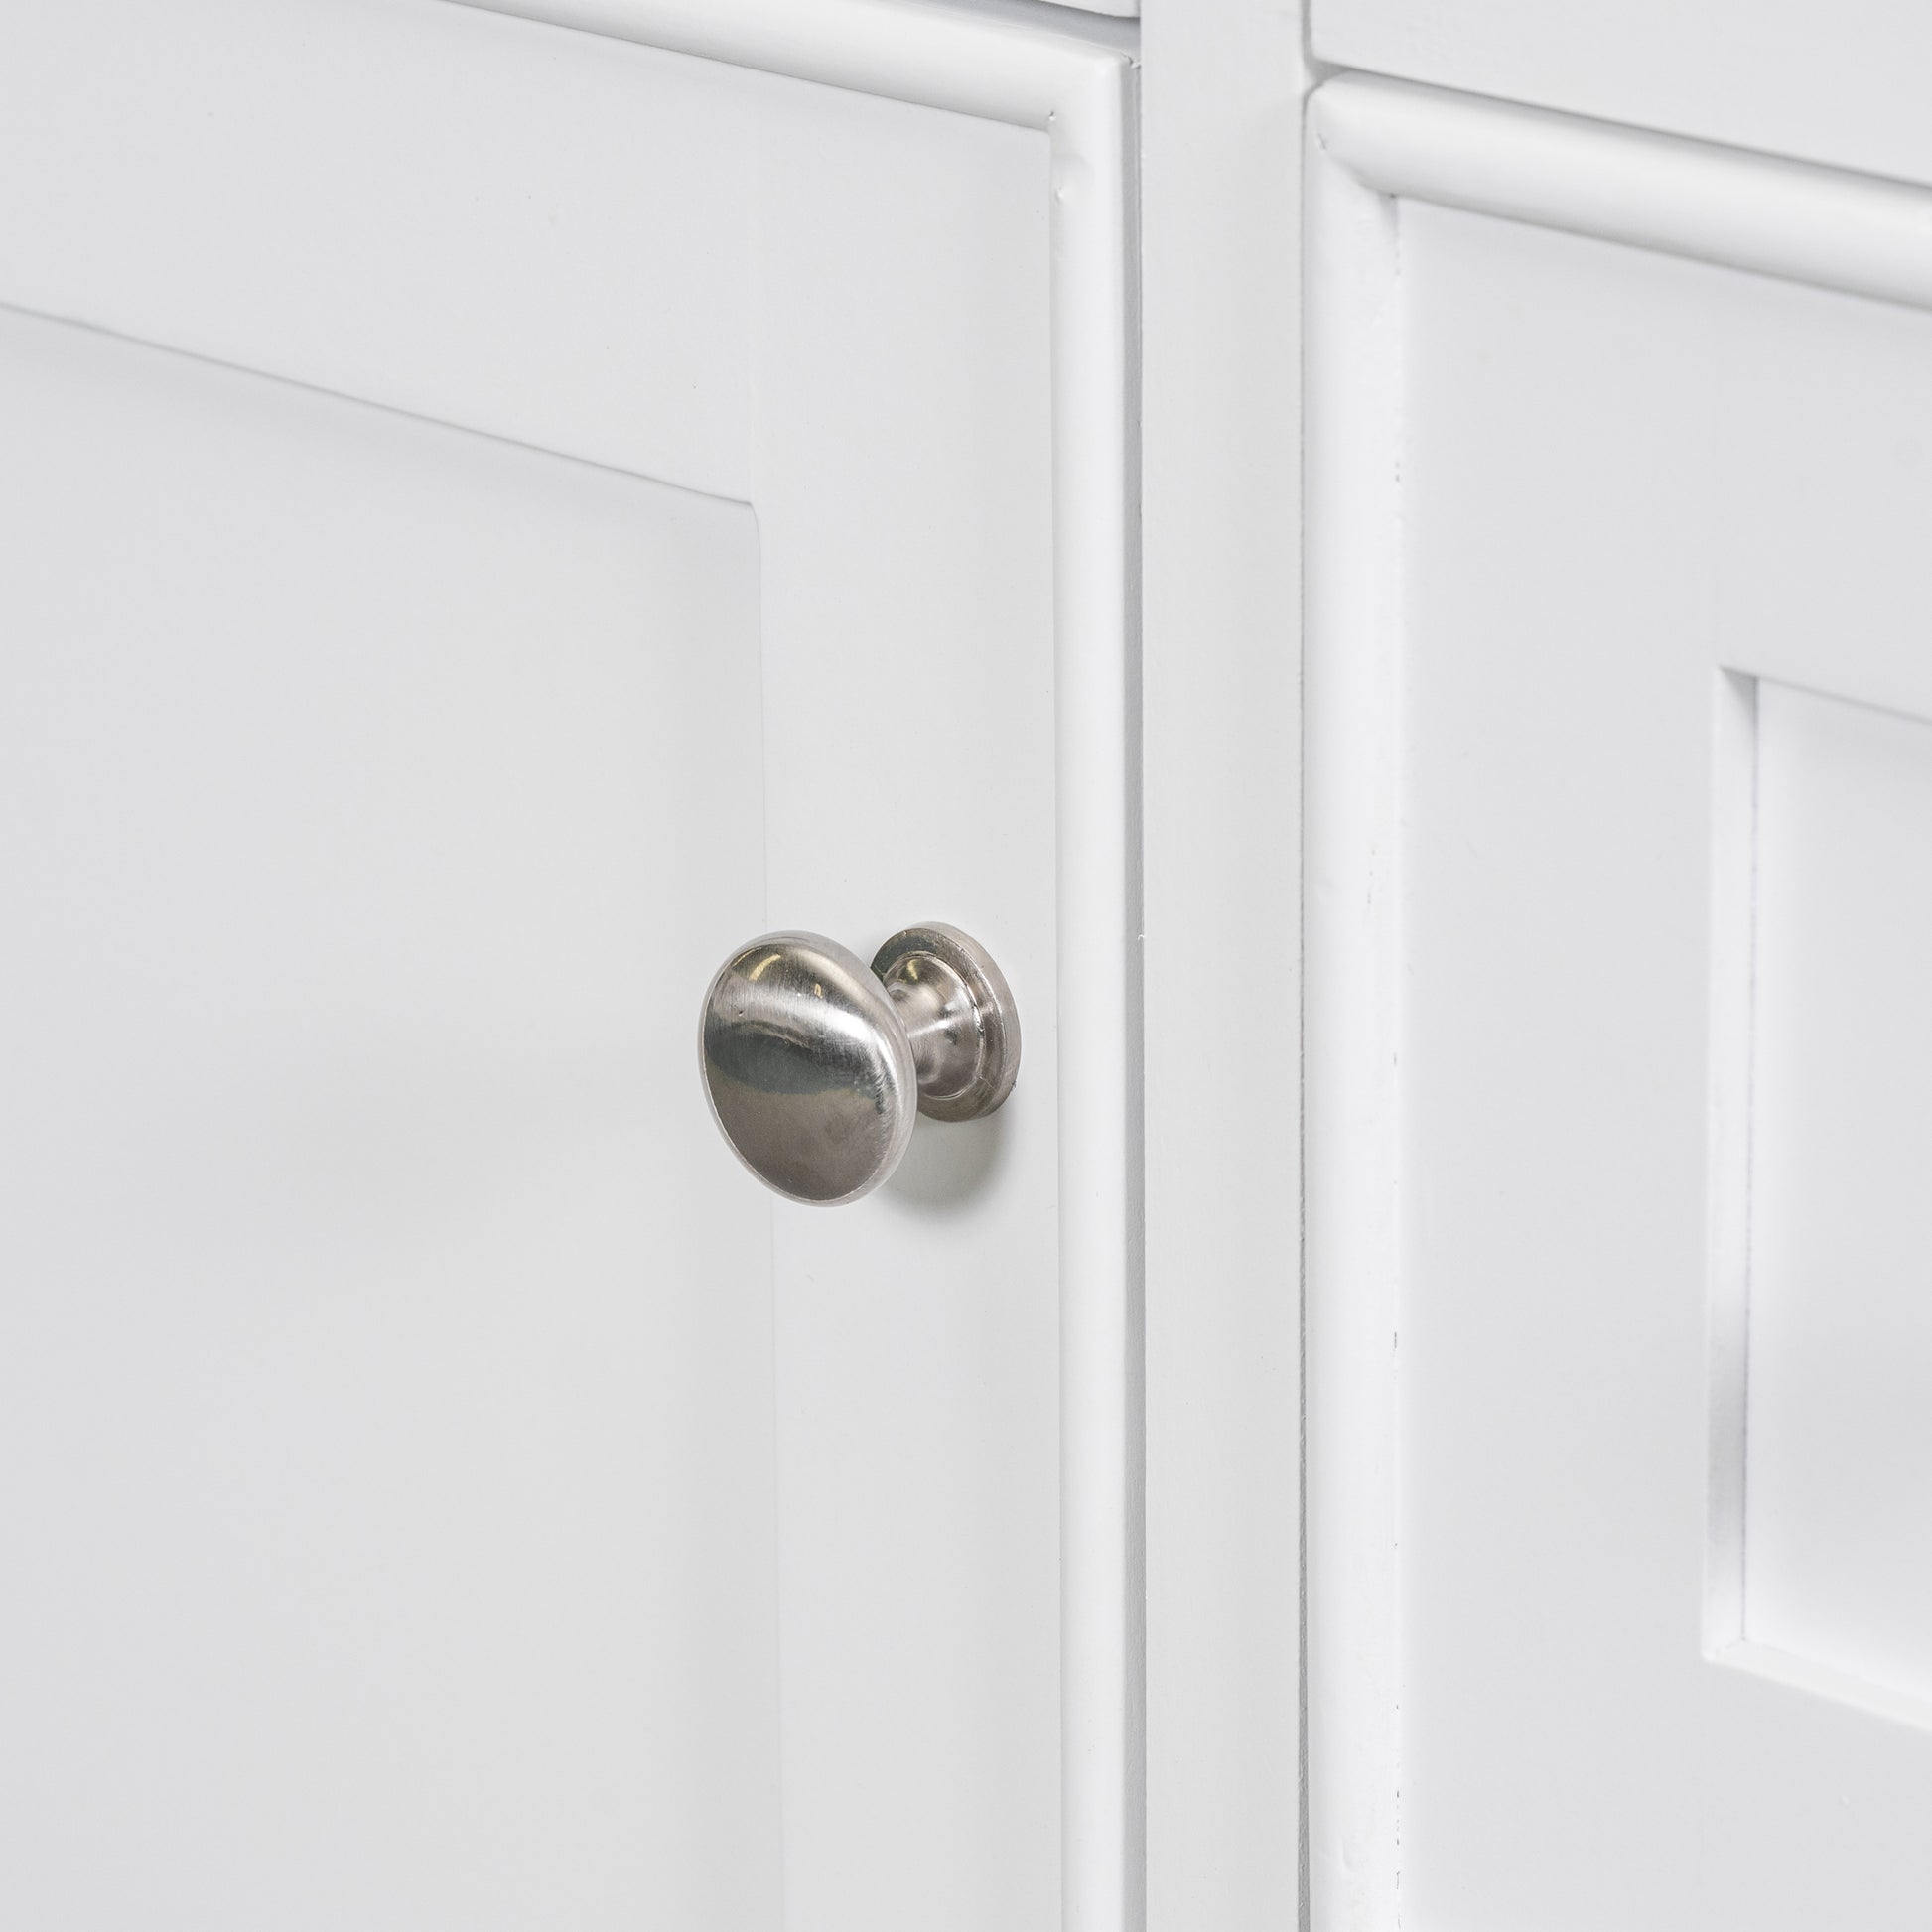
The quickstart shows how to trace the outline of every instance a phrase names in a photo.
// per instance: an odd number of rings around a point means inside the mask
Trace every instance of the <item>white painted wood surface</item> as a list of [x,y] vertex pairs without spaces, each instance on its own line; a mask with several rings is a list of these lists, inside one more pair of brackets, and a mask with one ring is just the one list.
[[1397,1190],[1394,1048],[1397,636],[1403,580],[1394,551],[1400,397],[1394,202],[1363,190],[1324,155],[1316,132],[1307,148],[1305,415],[1304,847],[1304,1275],[1307,1878],[1311,1924],[1322,1931],[1390,1926],[1397,1888],[1394,1445]]
[[1595,0],[1313,0],[1311,23],[1314,54],[1325,62],[1608,120],[1925,183],[1932,182],[1932,133],[1924,109],[1924,76],[1932,68],[1932,15],[1916,0],[1840,0],[1824,13],[1797,0],[1630,0],[1612,7]]
[[[1527,1928],[1909,1923],[1931,1893],[1932,1744],[1914,1675],[1927,1509],[1917,1146],[1924,917],[1910,870],[1932,696],[1924,634],[1932,316],[1832,290],[1851,261],[1885,261],[1898,201],[1888,184],[1823,179],[1360,80],[1316,96],[1311,332],[1309,1079],[1311,1890],[1314,1927]],[[1838,196],[1845,223],[1812,223],[1813,191]]]
[[[771,306],[759,334],[755,474],[764,616],[765,923],[885,938],[905,896],[953,904],[965,930],[1006,933],[1015,986],[1052,987],[1054,775],[1051,322],[1039,136],[961,117],[942,117],[899,103],[796,86],[766,110],[765,137],[785,164],[767,176],[759,250]],[[806,1925],[889,1924],[946,1873],[958,1926],[996,1914],[1056,1922],[1059,1886],[1058,1482],[1035,1486],[1059,1463],[1054,1082],[1050,1065],[1030,1106],[916,1148],[870,1217],[775,1202],[778,1458],[788,1915]],[[889,801],[922,759],[962,767],[994,737],[1011,749],[1012,773],[956,855],[934,862],[932,820]],[[957,705],[958,667],[994,634],[1005,687]],[[882,245],[895,253],[903,301],[881,304],[875,287]],[[1031,1002],[1054,1052],[1052,1000]],[[897,165],[911,142],[922,156],[915,176]]]
[[1299,1910],[1299,547],[1283,538],[1299,521],[1299,173],[1302,73],[1297,13],[1266,0],[1150,0],[1144,27],[1144,671],[1147,1097],[1148,1923],[1159,1932],[1295,1926]]
[[[758,1249],[774,1301],[721,1374],[764,1376],[772,1401],[734,1442],[768,1479],[769,1537],[687,1456],[658,1477],[772,1555],[773,1646],[738,1687],[776,1755],[777,1790],[746,1827],[744,1863],[680,1852],[691,1893],[656,1878],[621,1817],[568,1849],[587,1902],[573,1922],[775,1923],[766,1847],[781,1834],[786,1924],[1127,1927],[1138,1914],[1138,1342],[1128,706],[1129,65],[1049,20],[827,0],[781,9],[557,1],[558,26],[409,0],[152,10],[103,4],[9,24],[0,120],[36,193],[10,197],[0,299],[196,354],[188,365],[96,333],[92,348],[123,368],[190,367],[212,396],[277,375],[355,399],[292,395],[416,438],[485,431],[514,467],[589,457],[608,491],[676,486],[758,541],[727,590],[758,597],[760,708],[703,696],[706,654],[652,647],[632,669],[734,798],[762,793],[761,913],[670,894],[649,917],[709,962],[760,923],[794,918],[867,945],[909,917],[945,915],[980,933],[1009,967],[1028,1019],[1024,1090],[995,1124],[920,1150],[869,1210],[776,1219],[708,1135],[688,1066],[638,1103],[728,1181],[736,1213],[678,1191],[694,1268],[706,1228]],[[448,1830],[486,1802],[536,1917],[563,1849],[477,1751],[464,1761]],[[631,1520],[622,1464],[561,1459],[503,1472],[528,1511],[565,1488],[576,1525]],[[475,812],[520,811],[528,850],[582,843],[569,799],[526,792],[465,740]],[[998,745],[1004,779],[974,808],[981,837],[937,838],[929,812],[894,808],[896,784],[975,769]],[[391,1881],[472,1925],[435,1837],[385,1840]],[[326,514],[257,561],[269,593],[358,551]],[[617,1616],[573,1662],[586,1681],[649,1669],[650,1623]],[[727,1644],[694,1569],[652,1573],[663,1616]],[[355,502],[354,468],[293,426],[275,460]],[[213,662],[256,636],[259,609],[219,583],[206,612]],[[145,580],[106,577],[116,649],[150,636]],[[664,809],[648,835],[697,866],[715,829],[708,811]],[[73,516],[47,535],[49,571],[91,571],[101,531]],[[185,719],[174,755],[217,765],[227,751],[218,709]],[[248,496],[247,468],[216,447],[200,453],[209,501]],[[643,1776],[670,1777],[677,1737],[623,1728]],[[588,1700],[572,1715],[591,1765],[623,1712]],[[301,1358],[285,1364],[288,1430],[321,1429]],[[686,996],[667,949],[636,990],[675,1018]],[[286,1872],[273,1849],[230,1875],[236,1910]],[[207,1795],[188,1777],[157,1788],[156,1835]],[[70,1186],[126,1181],[145,1158],[137,1143],[103,1176],[73,1148]],[[536,1340],[564,1359],[601,1353],[595,1329],[546,1330]],[[312,759],[280,769],[288,812],[309,809]],[[118,1753],[137,1769],[156,1732],[131,1710]],[[159,1336],[190,1362],[216,1344],[194,1324]],[[400,621],[378,574],[352,609]],[[202,1687],[216,1712],[246,1688],[211,1668]],[[249,1694],[322,1695],[271,1671]],[[191,962],[204,937],[183,910],[174,945]],[[359,1625],[349,1617],[334,1661],[352,1673]],[[11,483],[34,492],[33,457],[12,449]],[[554,575],[576,565],[561,533],[541,562]],[[355,1759],[326,1767],[350,1806]],[[756,1692],[775,1654],[778,1712]],[[744,1750],[730,1775],[764,1776],[765,1759]],[[8,626],[48,620],[39,593]]]

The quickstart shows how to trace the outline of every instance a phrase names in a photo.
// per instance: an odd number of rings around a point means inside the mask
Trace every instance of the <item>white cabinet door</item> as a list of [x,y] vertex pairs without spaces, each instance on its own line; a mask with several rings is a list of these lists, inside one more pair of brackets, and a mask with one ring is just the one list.
[[1310,1292],[1311,1863],[1315,1925],[1437,1932],[1773,1932],[1923,1923],[1932,1899],[1932,194],[1372,80],[1345,77],[1315,97],[1311,418]]
[[[1116,48],[1033,23],[856,1],[527,5],[528,19],[430,0],[88,0],[9,13],[0,44],[0,1923],[55,1928],[837,1928],[1118,1927],[1129,1896],[1129,1048],[1126,63]],[[698,998],[724,955],[771,926],[820,928],[859,950],[931,917],[985,940],[1021,1004],[1028,1055],[1013,1101],[987,1122],[921,1130],[895,1181],[857,1207],[813,1211],[763,1194],[716,1137],[696,1079]]]

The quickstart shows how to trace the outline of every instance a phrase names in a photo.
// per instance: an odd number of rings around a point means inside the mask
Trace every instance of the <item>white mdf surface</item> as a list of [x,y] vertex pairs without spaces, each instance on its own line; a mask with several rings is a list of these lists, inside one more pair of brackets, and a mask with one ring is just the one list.
[[[630,832],[670,877],[703,880],[711,848],[759,799],[750,900],[670,891],[638,908],[621,851],[592,848],[604,887],[666,943],[626,984],[684,1042],[647,1094],[703,1184],[670,1168],[643,1199],[673,1198],[692,1279],[767,1284],[763,1404],[741,1441],[773,1484],[766,1515],[719,1502],[694,1454],[655,1473],[704,1526],[769,1556],[756,1590],[681,1567],[680,1633],[770,1613],[769,1648],[724,1700],[716,1742],[746,1786],[703,1785],[683,1891],[648,1869],[626,1813],[583,1811],[584,1848],[553,1833],[518,1876],[528,1921],[596,1915],[803,1928],[1125,1926],[1138,1886],[1134,1260],[1127,575],[1131,73],[1121,51],[1025,15],[813,0],[781,9],[555,0],[563,26],[423,0],[152,9],[101,4],[11,29],[0,121],[21,142],[0,300],[92,326],[22,319],[143,367],[194,368],[211,396],[291,377],[284,471],[300,473],[317,410],[432,439],[481,430],[513,475],[586,477],[613,501],[696,503],[745,539],[730,592],[757,613],[749,694],[712,688],[702,628],[628,621],[597,570],[557,610],[621,626],[661,702],[649,725],[705,782]],[[906,920],[938,916],[973,929],[1008,968],[1026,1020],[1027,1069],[998,1122],[921,1138],[893,1186],[848,1214],[775,1214],[712,1134],[689,1058],[689,1018],[711,965],[751,933],[788,919],[867,948]],[[316,553],[264,548],[236,628],[261,640],[264,704],[298,712],[308,658],[276,654],[272,605],[323,578],[377,634],[414,623],[424,647],[458,647],[463,622],[360,559],[348,510],[315,521]],[[71,491],[44,508],[45,572],[21,580],[9,631],[51,621],[66,573],[124,600],[89,632],[159,675],[141,624],[190,623],[172,578],[143,606],[105,522]],[[92,1650],[77,1641],[43,1689],[97,1714],[83,1737],[136,1772],[158,1746],[147,1708],[84,1705]],[[549,1504],[580,1522],[605,1471],[522,1465],[507,1544]],[[142,473],[172,518],[254,500],[245,465],[210,447],[185,495]],[[518,1339],[561,1374],[603,1343],[562,1306]],[[345,1619],[434,1612],[373,1567],[345,1577]],[[463,1402],[487,1421],[497,1386],[451,1372],[411,1422],[419,1448]],[[711,1373],[699,1328],[666,1337],[652,1371],[699,1399]],[[229,741],[213,700],[181,719],[174,759],[218,768]],[[406,795],[394,840],[467,838],[457,803]],[[125,824],[138,774],[79,747],[73,768]],[[513,1812],[522,1777],[480,1748],[462,1767],[484,1809]],[[145,1783],[157,1843],[208,1795],[191,1780]],[[395,1852],[426,1897],[447,1882],[448,1838]],[[475,773],[480,825],[508,819],[515,765]],[[46,872],[89,849],[31,795],[20,811],[47,831]],[[326,759],[283,772],[288,811],[325,809]],[[405,1197],[388,1266],[428,1268],[457,1347],[463,1319],[408,1234]],[[993,746],[1001,771],[960,829],[948,774],[980,771]],[[301,1698],[272,1668],[230,1684],[210,1665],[207,1695]],[[97,1523],[102,1544],[169,1533],[160,1510]],[[170,946],[192,970],[206,896],[180,904]],[[559,1863],[577,1854],[610,1883],[581,1913]],[[198,1922],[260,1917],[207,1874]],[[495,536],[434,538],[432,586]],[[59,1512],[66,1463],[40,1455],[31,1507]],[[8,445],[8,485],[34,498],[40,446]],[[504,1697],[539,1698],[527,1657],[503,1652]],[[381,1311],[359,1305],[348,1345],[381,1352]],[[327,1434],[292,1412],[298,1452],[326,1464]],[[370,915],[363,972],[379,981],[390,937]],[[559,1011],[576,998],[569,959],[550,955]],[[1078,957],[1079,1002],[1057,998],[1064,958]],[[567,518],[538,529],[571,569]],[[540,633],[542,594],[507,601]],[[43,790],[71,773],[23,764]],[[765,1850],[783,1846],[775,1904]]]
[[763,797],[687,727],[692,714],[759,714],[757,532],[750,510],[48,322],[0,316],[1,514],[9,535],[0,674],[4,1233],[0,1316],[0,1736],[9,1846],[0,1880],[6,1918],[45,1927],[419,1926],[631,1925],[644,1908],[697,1927],[780,1924],[778,1587],[769,1216],[687,1125],[691,1016],[675,989],[710,970],[713,928],[758,923],[763,895]]
[[1481,94],[1931,184],[1932,136],[1924,111],[1922,79],[1932,65],[1932,14],[1914,0],[1842,0],[1824,14],[1795,0],[1629,0],[1613,8],[1594,0],[1313,0],[1311,26],[1313,50],[1322,61]]
[[[1922,816],[1932,428],[1932,315],[1432,204],[1468,193],[1471,140],[1415,145],[1400,175],[1375,141],[1356,181],[1352,81],[1317,125],[1311,394],[1309,1042],[1311,1888],[1314,1926],[1510,1932],[1911,1923],[1932,1900],[1932,1730],[1912,1697],[1932,1416],[1907,1393],[1922,1355],[1922,894],[1904,874]],[[1670,175],[1650,143],[1612,139],[1556,192],[1508,110],[1492,111],[1480,152],[1541,221],[1674,237]]]

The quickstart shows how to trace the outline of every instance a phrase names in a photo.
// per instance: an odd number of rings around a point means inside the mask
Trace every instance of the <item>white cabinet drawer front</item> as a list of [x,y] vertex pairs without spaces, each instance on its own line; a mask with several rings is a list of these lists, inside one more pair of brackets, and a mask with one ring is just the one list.
[[[103,0],[0,29],[0,895],[7,906],[0,1399],[0,1768],[17,1834],[0,1870],[0,1919],[39,1926],[1037,1928],[1118,1924],[1126,1873],[1126,1608],[1128,1196],[1125,60],[1028,21],[870,4],[559,6],[565,25],[428,0],[200,0],[163,10]],[[895,1180],[852,1209],[775,1203],[741,1171],[707,1118],[695,1056],[699,999],[717,962],[760,930],[805,925],[860,948],[933,917],[968,929],[1000,959],[1025,1018],[1022,1083],[995,1118],[921,1131]],[[1099,962],[1098,995],[1062,1023],[1057,981],[1065,951]]]

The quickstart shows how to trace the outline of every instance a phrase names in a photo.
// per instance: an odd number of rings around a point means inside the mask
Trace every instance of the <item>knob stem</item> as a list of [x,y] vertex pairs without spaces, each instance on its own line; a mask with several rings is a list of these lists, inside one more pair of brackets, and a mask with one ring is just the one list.
[[933,955],[919,955],[905,962],[898,976],[885,984],[911,1046],[921,1103],[929,1096],[944,1099],[965,1091],[978,1067],[979,1043],[970,994],[962,978]]

